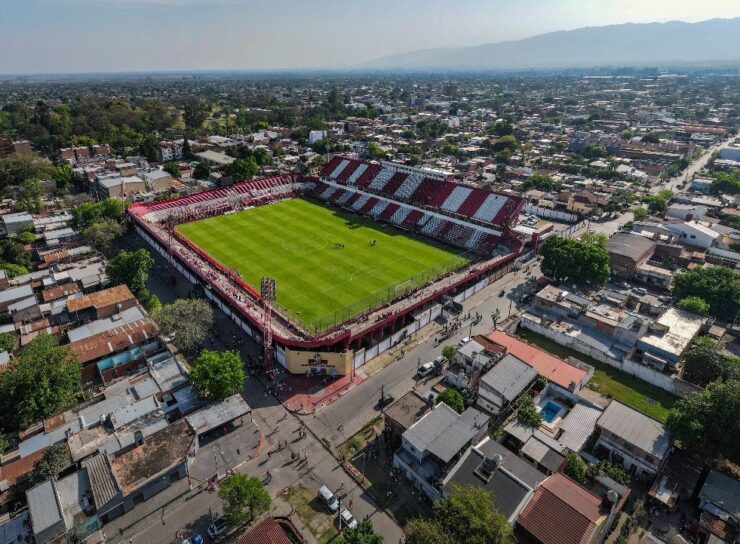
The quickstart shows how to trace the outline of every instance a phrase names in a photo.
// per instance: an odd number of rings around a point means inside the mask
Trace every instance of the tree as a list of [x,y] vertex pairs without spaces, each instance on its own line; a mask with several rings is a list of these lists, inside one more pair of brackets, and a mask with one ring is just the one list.
[[675,275],[672,293],[678,301],[688,297],[699,297],[709,304],[709,313],[716,317],[730,320],[734,319],[740,309],[740,279],[732,269],[721,266],[717,266],[709,268],[700,268],[679,273]]
[[149,134],[141,137],[138,147],[138,152],[146,158],[150,162],[159,162],[161,159],[161,149],[159,139],[153,134]]
[[660,143],[660,139],[656,134],[652,133],[649,133],[641,137],[641,142],[646,143],[658,144]]
[[56,479],[60,472],[71,465],[71,459],[69,447],[65,442],[60,444],[56,444],[48,448],[44,453],[43,457],[35,463],[31,479],[35,482],[42,482],[51,479]]
[[86,242],[105,255],[108,256],[112,247],[113,241],[124,233],[124,228],[121,224],[111,220],[105,220],[93,223],[83,230],[83,236]]
[[686,380],[703,387],[716,380],[728,380],[740,378],[740,365],[735,358],[726,358],[719,351],[717,342],[707,336],[701,336],[696,338],[684,358],[684,372],[683,376]]
[[106,271],[112,286],[126,284],[136,297],[145,292],[149,271],[154,264],[154,259],[147,250],[143,248],[132,252],[124,250],[118,253],[108,264]]
[[457,348],[453,345],[448,345],[443,347],[442,352],[442,356],[446,358],[450,362],[454,361],[456,357],[457,352]]
[[702,458],[711,460],[721,456],[736,464],[740,463],[740,420],[737,416],[740,409],[740,380],[732,380],[725,382],[711,382],[703,392],[681,399],[671,408],[666,425],[683,447],[699,454]]
[[458,413],[462,413],[465,409],[463,396],[457,391],[453,389],[449,388],[444,391],[438,395],[437,400],[438,403],[444,403]]
[[72,188],[75,174],[71,164],[65,163],[64,164],[53,169],[51,177],[55,181],[57,192],[64,194],[68,192]]
[[220,484],[219,496],[223,502],[223,510],[228,526],[234,527],[253,520],[258,516],[268,510],[271,504],[271,499],[262,482],[257,478],[240,473],[236,473],[225,480]]
[[490,148],[495,152],[499,152],[506,151],[513,152],[517,148],[518,144],[516,137],[513,135],[505,135],[496,140]]
[[81,367],[73,353],[67,346],[60,346],[58,337],[51,335],[44,335],[36,338],[20,351],[15,358],[0,375],[0,412],[5,421],[5,429],[23,429],[40,419],[53,415],[75,403],[80,390],[81,374]]
[[405,535],[405,544],[458,544],[453,540],[451,536],[446,533],[437,522],[429,520],[417,519],[409,522],[404,529]]
[[647,204],[649,211],[653,213],[660,214],[665,213],[668,207],[668,199],[660,195],[652,195],[643,197],[642,201]]
[[173,336],[173,343],[182,351],[190,351],[203,343],[209,331],[213,327],[214,313],[210,304],[203,299],[179,299],[172,304],[164,306],[152,315],[159,328],[161,336]]
[[48,161],[41,159],[34,155],[12,155],[8,157],[0,159],[0,191],[4,191],[9,188],[21,186],[26,180],[37,180],[48,179],[52,174],[52,165]]
[[517,403],[517,420],[521,423],[531,428],[536,429],[542,424],[542,415],[536,408],[534,401],[531,396],[524,394]]
[[172,177],[179,178],[181,177],[181,171],[180,167],[177,163],[173,162],[168,162],[163,165],[163,170],[170,174]]
[[648,211],[640,206],[636,206],[638,207],[633,208],[634,220],[637,221],[642,221],[646,219],[649,215]]
[[266,166],[270,164],[272,160],[270,154],[266,148],[262,147],[259,147],[254,150],[253,157],[257,165],[261,167]]
[[223,167],[223,173],[232,178],[233,183],[237,183],[254,178],[259,173],[259,168],[255,161],[251,158],[247,160],[241,159],[236,159],[231,163]]
[[98,202],[85,202],[73,207],[71,224],[76,229],[83,230],[94,223],[102,221],[114,221],[119,222],[123,220],[125,209],[124,205],[119,199],[109,198]]
[[5,452],[8,448],[10,444],[5,434],[1,432],[0,433],[0,455],[4,454]]
[[507,120],[501,120],[496,123],[493,129],[494,134],[498,136],[504,136],[513,134],[514,130],[512,123]]
[[211,402],[221,401],[232,395],[238,393],[243,389],[246,379],[243,362],[239,354],[233,351],[219,352],[204,350],[196,360],[190,375],[191,382],[201,398]]
[[192,133],[201,127],[208,116],[208,111],[206,105],[199,99],[195,97],[188,97],[183,104],[183,120],[187,129]]
[[611,272],[609,262],[609,254],[603,246],[603,238],[586,236],[583,240],[573,240],[562,237],[552,237],[546,240],[541,249],[543,259],[541,268],[545,275],[557,281],[562,281],[568,279],[578,282],[584,282],[599,285],[603,284],[608,278]]
[[17,343],[18,337],[16,334],[4,332],[5,333],[0,333],[0,351],[6,351],[10,352],[14,351]]
[[588,466],[578,453],[569,451],[566,455],[566,463],[564,471],[566,475],[570,477],[577,482],[583,485],[587,484],[589,480],[588,470]]
[[192,160],[194,156],[192,148],[186,136],[183,141],[182,152],[182,158],[185,160]]
[[43,197],[43,191],[38,179],[27,179],[15,186],[13,195],[17,202],[17,209],[33,213],[40,213],[44,206]]
[[514,544],[514,540],[512,528],[503,514],[495,509],[491,494],[483,488],[476,486],[459,486],[453,485],[451,494],[437,504],[434,509],[434,518],[442,530],[452,538],[453,542],[469,544]]
[[25,231],[20,233],[15,237],[18,242],[22,244],[31,244],[35,242],[36,238],[34,233],[27,231]]
[[197,179],[207,179],[210,175],[211,171],[210,166],[206,163],[197,163],[193,170],[192,178]]
[[366,519],[361,522],[353,529],[349,528],[345,529],[342,542],[346,544],[383,544],[384,540],[382,536],[378,534],[374,531],[372,523],[370,519]]
[[549,176],[538,174],[534,174],[525,180],[521,187],[525,190],[534,189],[546,192],[557,190],[562,186],[561,182],[555,180]]
[[709,314],[709,305],[703,298],[696,296],[690,296],[682,299],[678,302],[678,307],[682,310],[702,316]]

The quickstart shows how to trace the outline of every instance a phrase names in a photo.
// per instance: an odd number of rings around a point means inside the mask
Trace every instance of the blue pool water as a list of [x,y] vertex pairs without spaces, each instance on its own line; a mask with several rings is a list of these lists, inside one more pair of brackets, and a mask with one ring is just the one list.
[[549,401],[542,407],[541,414],[545,422],[552,423],[560,412],[561,408],[560,405],[553,401]]

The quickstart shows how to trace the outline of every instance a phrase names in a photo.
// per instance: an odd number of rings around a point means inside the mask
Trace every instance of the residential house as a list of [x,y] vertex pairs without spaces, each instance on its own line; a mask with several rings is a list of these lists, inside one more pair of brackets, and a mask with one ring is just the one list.
[[456,464],[471,445],[479,442],[481,438],[487,434],[489,417],[474,408],[469,408],[460,415],[444,403],[440,403],[402,434],[401,448],[394,454],[393,467],[400,470],[408,480],[432,501],[441,498],[440,487],[451,468]]
[[551,476],[538,487],[533,496],[517,520],[517,528],[525,535],[525,540],[541,544],[588,544],[596,542],[598,538],[607,528],[611,505],[604,499],[585,489],[563,474],[557,473]]
[[465,453],[461,461],[457,464],[444,481],[442,492],[443,496],[449,495],[453,485],[482,487],[492,494],[494,505],[513,525],[539,485],[547,476],[490,437],[485,437],[482,441]]
[[169,191],[172,187],[173,181],[172,175],[163,170],[153,170],[142,175],[147,188],[150,192],[157,193],[161,193]]
[[613,400],[598,419],[596,426],[598,437],[594,449],[596,454],[622,466],[627,470],[638,475],[647,475],[653,478],[661,468],[672,448],[672,437],[661,423],[617,401]]
[[637,268],[648,261],[652,256],[655,251],[656,243],[649,239],[642,236],[630,233],[619,232],[609,238],[606,249],[609,254],[610,264],[613,275],[626,279],[632,279],[635,275]]
[[479,379],[478,386],[478,395],[476,401],[477,407],[493,416],[505,415],[511,411],[513,403],[534,383],[538,376],[538,372],[531,366],[509,353],[500,360]]
[[699,493],[700,527],[702,532],[708,536],[708,542],[718,542],[735,543],[740,535],[740,481],[715,469],[710,471]]
[[676,308],[668,308],[657,320],[651,321],[645,334],[638,339],[636,345],[638,354],[642,353],[642,362],[659,370],[674,370],[693,340],[699,333],[705,322],[705,318]]

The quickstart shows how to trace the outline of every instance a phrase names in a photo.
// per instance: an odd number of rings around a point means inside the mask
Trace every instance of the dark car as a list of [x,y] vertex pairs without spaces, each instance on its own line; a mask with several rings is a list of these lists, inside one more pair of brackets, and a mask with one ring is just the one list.
[[377,409],[380,409],[385,407],[392,403],[395,399],[393,395],[386,393],[378,402],[376,405]]

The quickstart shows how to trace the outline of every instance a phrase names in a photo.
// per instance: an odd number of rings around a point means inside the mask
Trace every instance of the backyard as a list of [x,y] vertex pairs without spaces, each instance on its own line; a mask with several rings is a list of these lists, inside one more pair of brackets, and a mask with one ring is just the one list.
[[524,328],[519,328],[517,335],[522,339],[545,350],[552,354],[564,359],[571,356],[595,367],[595,372],[589,386],[600,394],[623,403],[661,422],[665,422],[669,411],[678,398],[664,390],[654,386],[635,377],[566,347],[562,346],[547,338]]

